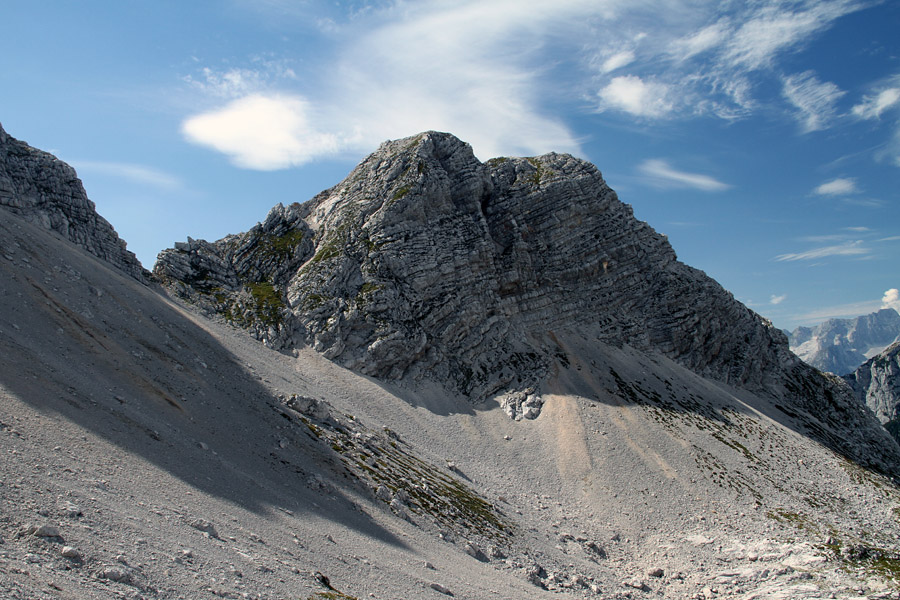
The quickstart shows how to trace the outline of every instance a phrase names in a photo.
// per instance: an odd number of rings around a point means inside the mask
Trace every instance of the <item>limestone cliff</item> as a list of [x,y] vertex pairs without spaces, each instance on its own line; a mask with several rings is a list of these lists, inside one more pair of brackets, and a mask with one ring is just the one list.
[[593,165],[568,155],[552,154],[531,158],[499,158],[480,163],[468,145],[448,134],[432,132],[385,143],[353,170],[344,181],[303,204],[274,207],[265,220],[246,233],[213,242],[190,240],[160,254],[154,273],[174,292],[251,330],[273,348],[309,344],[333,360],[356,371],[387,380],[435,379],[475,399],[496,397],[513,417],[536,417],[540,408],[540,385],[550,371],[566,364],[567,358],[554,338],[557,332],[575,332],[587,338],[665,355],[708,378],[776,398],[793,397],[779,405],[834,446],[870,445],[871,440],[840,441],[847,423],[865,424],[867,417],[843,385],[810,369],[789,352],[786,335],[740,303],[706,274],[680,263],[666,238],[635,218],[630,207],[620,201]]
[[844,378],[850,385],[856,394],[858,399],[868,407],[895,438],[900,442],[900,415],[897,410],[900,405],[900,342],[897,342],[866,362]]
[[95,205],[87,196],[82,184],[73,168],[50,154],[34,148],[8,135],[0,125],[0,206],[60,235],[139,280],[146,281],[148,275],[132,252],[127,251],[125,242],[121,240],[111,225],[96,212]]

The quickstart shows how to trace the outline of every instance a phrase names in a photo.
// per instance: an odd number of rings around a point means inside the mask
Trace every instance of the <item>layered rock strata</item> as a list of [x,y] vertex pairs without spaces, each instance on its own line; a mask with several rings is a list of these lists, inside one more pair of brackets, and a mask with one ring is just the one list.
[[146,282],[149,274],[143,269],[135,255],[126,249],[126,245],[109,223],[97,213],[94,203],[88,198],[82,184],[73,168],[50,154],[34,148],[8,135],[0,125],[0,206],[22,216],[28,221],[55,232],[138,280]]
[[430,132],[386,143],[354,169],[344,181],[303,204],[276,207],[249,232],[213,242],[190,240],[160,254],[154,272],[174,292],[249,328],[274,348],[309,344],[333,360],[356,371],[386,380],[432,378],[476,399],[497,397],[513,417],[536,416],[540,409],[540,385],[548,373],[568,361],[554,334],[566,330],[600,341],[666,355],[702,376],[778,398],[799,394],[804,397],[782,403],[793,417],[805,422],[836,446],[847,446],[833,430],[870,419],[842,385],[813,371],[789,352],[786,335],[740,303],[706,274],[680,263],[666,238],[634,217],[630,206],[621,202],[593,165],[568,155],[551,154],[530,158],[499,158],[480,163],[468,145],[449,134]]
[[863,364],[852,373],[843,377],[853,389],[858,399],[868,407],[895,438],[900,440],[900,415],[897,410],[900,405],[900,342],[897,342]]

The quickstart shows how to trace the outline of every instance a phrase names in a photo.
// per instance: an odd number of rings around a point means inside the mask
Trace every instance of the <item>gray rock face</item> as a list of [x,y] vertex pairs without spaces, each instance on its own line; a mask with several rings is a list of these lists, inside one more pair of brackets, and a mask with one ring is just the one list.
[[900,439],[900,421],[898,411],[900,404],[900,341],[892,345],[878,355],[870,359],[850,374],[843,377],[853,389],[858,399],[868,407],[896,439]]
[[791,348],[799,357],[809,364],[823,371],[828,371],[841,375],[853,372],[857,367],[896,341],[900,341],[900,315],[893,309],[885,308],[873,313],[851,319],[831,319],[813,328],[807,327],[799,327],[792,332],[789,339]]
[[119,238],[112,226],[96,212],[94,203],[89,200],[74,169],[50,154],[36,149],[8,135],[0,125],[0,206],[22,216],[27,220],[55,232],[140,281],[147,281],[148,275],[132,252],[127,251],[125,242]]
[[635,218],[629,205],[621,203],[593,165],[567,155],[549,154],[534,158],[500,158],[480,163],[468,145],[449,134],[430,132],[386,143],[354,169],[344,181],[302,205],[277,206],[249,232],[214,242],[190,240],[160,254],[154,272],[175,293],[249,328],[273,347],[285,349],[304,342],[345,367],[385,380],[432,378],[475,399],[496,397],[513,418],[536,418],[541,408],[540,386],[550,371],[567,365],[567,357],[554,332],[573,331],[591,339],[666,355],[700,375],[779,398],[790,413],[851,454],[863,453],[872,440],[832,433],[854,423],[865,429],[871,419],[843,385],[810,369],[789,352],[786,335],[743,305],[704,273],[680,263],[666,238]]
[[[767,387],[769,368],[785,360],[782,334],[739,302],[706,275],[679,262],[667,240],[633,216],[630,206],[621,203],[593,165],[566,155],[477,161],[468,145],[450,135],[431,132],[385,144],[358,166],[345,181],[303,205],[278,206],[250,232],[211,243],[192,240],[160,254],[155,272],[180,294],[226,314],[237,305],[240,320],[255,324],[259,335],[277,347],[305,341],[340,363],[364,373],[386,379],[427,376],[453,383],[466,393],[481,397],[508,389],[526,392],[540,382],[557,352],[548,332],[590,326],[601,338],[665,353],[700,373],[741,386]],[[271,310],[269,316],[248,314],[257,301]],[[273,294],[266,305],[260,285]]]

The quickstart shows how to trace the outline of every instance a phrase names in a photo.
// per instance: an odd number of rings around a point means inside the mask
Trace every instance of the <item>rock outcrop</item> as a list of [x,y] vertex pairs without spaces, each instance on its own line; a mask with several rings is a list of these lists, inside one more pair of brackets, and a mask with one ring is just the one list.
[[89,199],[74,169],[47,152],[36,149],[8,135],[0,125],[0,206],[22,216],[28,221],[55,232],[140,281],[147,282],[149,273],[143,269],[135,255],[126,249],[126,245],[109,223],[97,213],[94,203]]
[[[499,158],[480,163],[468,145],[449,134],[430,132],[385,143],[343,181],[304,204],[277,206],[249,232],[213,242],[189,240],[159,254],[155,274],[177,294],[250,329],[268,344],[279,349],[306,343],[347,368],[385,380],[435,379],[475,399],[496,397],[513,417],[535,417],[540,411],[540,387],[547,374],[568,361],[554,333],[576,332],[590,339],[665,355],[704,377],[774,397],[803,396],[780,403],[796,418],[807,423],[832,445],[854,445],[838,433],[849,423],[865,424],[869,418],[842,384],[803,365],[788,349],[786,335],[740,303],[707,275],[678,261],[667,239],[634,217],[630,206],[621,202],[593,165],[568,155],[552,154],[531,158]],[[867,452],[857,444],[850,454]]]
[[897,342],[863,364],[852,373],[843,377],[853,389],[858,399],[868,407],[891,434],[900,442],[900,415],[897,410],[900,405],[900,342]]
[[791,349],[802,359],[809,364],[823,371],[827,371],[840,375],[851,373],[860,365],[893,343],[900,340],[900,314],[888,307],[873,313],[850,319],[830,319],[814,327],[799,327],[790,334],[789,338]]

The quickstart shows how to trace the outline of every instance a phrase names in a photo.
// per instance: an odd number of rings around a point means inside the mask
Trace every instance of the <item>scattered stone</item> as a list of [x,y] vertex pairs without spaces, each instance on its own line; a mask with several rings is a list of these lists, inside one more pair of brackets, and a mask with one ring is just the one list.
[[69,546],[64,546],[61,550],[61,555],[66,558],[76,561],[82,561],[82,555],[80,551],[73,547]]
[[482,562],[489,562],[489,559],[479,547],[467,541],[464,547],[464,551],[470,556]]
[[33,533],[34,537],[53,538],[60,537],[60,531],[56,526],[45,524],[36,528]]
[[69,518],[78,518],[84,515],[83,514],[79,506],[71,502],[66,502],[61,506],[61,511],[63,515]]
[[317,570],[313,575],[314,579],[323,586],[327,588],[332,589],[330,582],[330,580],[327,576]]
[[97,573],[97,578],[113,581],[119,583],[127,583],[131,582],[132,577],[129,570],[117,567],[105,567]]
[[392,495],[389,489],[384,485],[379,485],[375,493],[376,497],[381,500],[385,502],[390,502],[392,499]]
[[600,559],[606,559],[608,556],[607,552],[600,546],[595,542],[591,541],[587,541],[582,544],[583,549],[588,553],[589,553]]
[[429,586],[431,589],[448,596],[453,596],[453,593],[449,589],[442,585],[437,583],[430,583]]
[[214,538],[219,539],[219,535],[216,529],[212,523],[207,520],[203,519],[198,519],[191,522],[190,526],[204,533],[210,537]]
[[648,572],[648,576],[656,578],[662,578],[664,575],[664,570],[660,568],[654,568]]
[[327,419],[330,415],[330,411],[325,403],[316,399],[295,394],[292,394],[285,402],[286,406],[299,413],[321,421]]
[[649,586],[643,581],[639,579],[630,579],[632,580],[627,580],[622,583],[622,586],[646,592],[650,590]]

